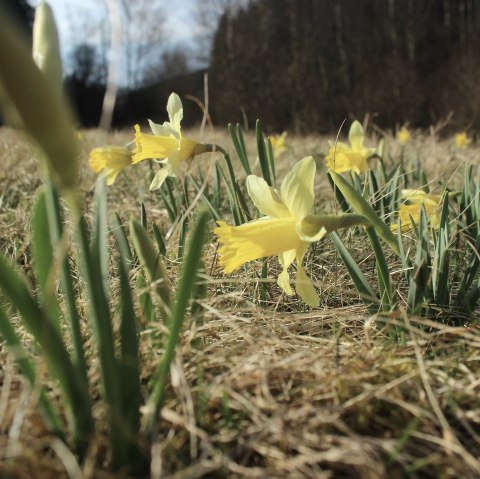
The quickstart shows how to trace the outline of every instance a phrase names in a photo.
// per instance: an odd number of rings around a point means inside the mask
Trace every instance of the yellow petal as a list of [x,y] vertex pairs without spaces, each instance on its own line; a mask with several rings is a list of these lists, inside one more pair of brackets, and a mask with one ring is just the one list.
[[152,191],[158,190],[163,184],[165,180],[168,176],[173,176],[172,173],[171,167],[172,166],[167,163],[158,171],[152,181],[149,189]]
[[296,288],[297,292],[304,302],[311,307],[317,307],[319,304],[319,297],[313,285],[308,277],[305,272],[304,267],[299,265],[298,268],[296,280]]
[[362,152],[363,147],[364,135],[364,131],[362,126],[359,121],[354,121],[351,126],[349,132],[349,141],[353,150],[357,152]]
[[281,197],[284,203],[290,211],[291,215],[298,219],[302,219],[312,210],[314,202],[314,181],[316,166],[312,156],[301,159],[286,176],[281,187]]
[[249,195],[255,205],[263,215],[269,216],[275,218],[286,217],[291,216],[289,210],[283,203],[277,192],[267,184],[265,180],[254,175],[249,175],[246,182]]
[[296,231],[296,220],[293,218],[272,219],[267,217],[259,220],[249,222],[239,226],[234,227],[220,221],[214,231],[222,245],[219,249],[220,259],[220,264],[224,269],[226,273],[230,273],[244,264],[250,261],[264,257],[276,255],[293,249],[297,250],[302,243]]
[[152,131],[155,136],[175,136],[176,138],[175,132],[170,128],[164,125],[162,125],[155,123],[151,120],[149,118],[148,122],[150,127]]
[[277,283],[284,292],[288,295],[292,295],[293,293],[290,283],[290,277],[288,272],[288,268],[292,263],[295,259],[296,255],[296,250],[292,249],[294,250],[287,251],[283,253],[279,253],[278,258],[281,265],[283,269],[277,279]]
[[298,294],[306,304],[307,304],[311,307],[316,307],[319,303],[319,297],[316,292],[314,287],[307,275],[303,267],[303,260],[305,255],[308,248],[308,243],[304,243],[303,247],[300,248],[297,252],[297,264],[296,289]]
[[180,134],[181,126],[181,122],[183,118],[183,106],[179,96],[175,93],[171,93],[168,100],[167,105],[167,110],[169,117],[170,125],[174,130]]

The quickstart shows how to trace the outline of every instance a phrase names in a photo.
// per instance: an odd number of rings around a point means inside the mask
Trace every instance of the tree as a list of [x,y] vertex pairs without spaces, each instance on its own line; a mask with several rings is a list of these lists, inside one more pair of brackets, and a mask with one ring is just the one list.
[[125,64],[126,82],[131,89],[135,89],[144,84],[145,80],[145,72],[157,65],[162,51],[164,36],[164,21],[165,16],[163,11],[164,3],[160,0],[137,0],[134,2],[128,2],[124,0],[122,4],[124,20],[123,25],[123,44]]
[[32,29],[34,16],[34,9],[27,0],[0,0],[0,14],[5,14],[2,12],[5,12],[11,16],[28,36],[31,36]]
[[310,0],[254,0],[234,13],[226,12],[221,16],[213,40],[210,71],[212,115],[218,123],[241,121],[241,110],[251,125],[258,116],[269,129],[279,131],[286,128],[302,131],[335,131],[346,117],[351,116],[361,119],[367,113],[373,113],[380,126],[391,127],[400,122],[408,121],[415,126],[426,126],[443,118],[451,111],[457,112],[454,118],[460,127],[480,125],[480,114],[471,106],[476,89],[480,59],[480,0],[337,0],[333,2]]

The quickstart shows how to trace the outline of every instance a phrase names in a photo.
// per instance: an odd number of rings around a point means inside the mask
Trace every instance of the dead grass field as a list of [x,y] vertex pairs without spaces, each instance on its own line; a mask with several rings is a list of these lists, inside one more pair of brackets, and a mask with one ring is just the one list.
[[[172,384],[152,453],[151,477],[178,479],[209,477],[307,478],[480,478],[480,333],[478,315],[462,327],[450,327],[436,322],[407,317],[401,310],[389,315],[370,316],[358,296],[328,237],[319,244],[321,263],[307,265],[321,296],[320,308],[312,311],[301,310],[296,296],[287,300],[275,283],[276,261],[270,263],[267,304],[259,305],[259,283],[252,272],[259,272],[260,265],[248,265],[250,274],[224,278],[216,262],[216,244],[207,245],[205,258],[206,272],[209,276],[209,296],[203,303],[206,312],[203,326],[187,323],[172,372]],[[77,477],[124,478],[122,471],[108,473],[105,441],[101,424],[86,463],[79,466],[69,449],[46,431],[35,410],[36,395],[18,373],[11,356],[0,345],[0,477],[23,478]],[[43,175],[26,140],[10,130],[0,128],[0,152],[3,167],[0,171],[0,248],[28,273],[32,269],[29,226],[32,204]],[[459,154],[450,139],[440,141],[429,135],[420,135],[405,147],[405,157],[421,159],[432,184],[449,179],[452,189],[461,176],[465,162],[479,164],[480,148],[475,146]],[[170,227],[159,196],[148,191],[148,165],[141,165],[121,176],[109,190],[109,213],[118,212],[125,223],[132,214],[138,219],[142,200],[145,204],[149,221]],[[287,136],[291,149],[280,159],[277,176],[281,179],[295,161],[312,153],[317,161],[317,204],[323,211],[336,209],[322,162],[328,147],[327,138]],[[108,135],[94,131],[84,131],[84,167],[80,186],[89,208],[95,178],[85,165],[89,148],[107,143],[123,144],[131,140],[129,131]],[[147,381],[157,365],[158,347],[151,333],[162,326],[146,323],[142,335],[143,378]],[[374,273],[367,241],[356,235],[348,241],[357,258],[363,258],[366,275]],[[195,160],[190,167],[207,173],[210,164],[208,155]],[[222,146],[231,144],[224,132],[207,133]],[[386,147],[394,159],[398,154],[398,146],[389,136]],[[178,266],[172,261],[166,263],[174,284]],[[92,378],[97,372],[96,357],[89,356]],[[201,338],[201,348],[192,347],[193,338]],[[176,235],[172,234],[169,246],[175,247]]]

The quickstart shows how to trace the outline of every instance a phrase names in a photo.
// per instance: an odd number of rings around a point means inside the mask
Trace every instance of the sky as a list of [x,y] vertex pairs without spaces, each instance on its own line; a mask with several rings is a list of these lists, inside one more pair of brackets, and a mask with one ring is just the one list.
[[[102,41],[100,35],[106,35],[105,29],[98,28],[104,18],[107,22],[107,0],[47,0],[54,12],[60,39],[63,59],[67,72],[72,53],[76,46],[85,43],[93,45]],[[196,36],[200,34],[195,21],[195,5],[198,0],[164,0],[158,2],[161,8],[163,16],[163,30],[165,34],[160,48],[170,49],[177,46],[189,48],[194,44]],[[32,6],[38,4],[39,0],[31,0]],[[128,3],[132,0],[124,0]]]

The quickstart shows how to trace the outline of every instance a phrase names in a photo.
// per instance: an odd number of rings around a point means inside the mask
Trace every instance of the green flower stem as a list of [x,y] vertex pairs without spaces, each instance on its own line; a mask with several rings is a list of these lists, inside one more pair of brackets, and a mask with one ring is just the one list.
[[195,286],[198,268],[201,263],[202,251],[206,227],[209,215],[205,209],[199,212],[196,226],[193,232],[183,267],[176,296],[176,300],[169,323],[170,332],[163,357],[153,381],[154,386],[149,401],[149,416],[147,425],[148,431],[152,432],[158,416],[165,399],[166,388],[171,364],[173,360],[176,348],[185,318],[188,304]]

